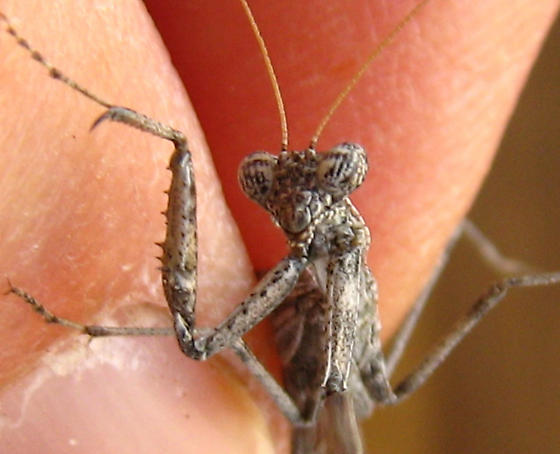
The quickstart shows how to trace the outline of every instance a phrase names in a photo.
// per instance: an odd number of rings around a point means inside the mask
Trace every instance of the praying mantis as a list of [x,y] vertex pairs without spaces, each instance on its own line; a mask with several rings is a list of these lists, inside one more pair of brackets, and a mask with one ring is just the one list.
[[[151,238],[153,242],[154,238],[155,235],[152,235],[152,238]],[[375,224],[378,224],[378,221],[375,221]],[[321,139],[325,141],[328,139]],[[247,151],[247,149],[245,152],[246,155]],[[156,240],[157,238],[158,237],[155,238]],[[93,115],[92,118],[94,117]],[[41,299],[43,299],[42,297]],[[96,89],[96,91],[97,91],[97,90]],[[258,115],[257,114],[257,116],[258,116]],[[87,122],[86,121],[86,123],[87,123]],[[96,132],[96,134],[97,134],[97,133]],[[189,136],[189,138],[190,138],[190,137]],[[146,299],[147,299],[147,298],[146,297]],[[45,300],[45,302],[46,302],[46,301]],[[219,317],[218,316],[218,318],[219,318]]]

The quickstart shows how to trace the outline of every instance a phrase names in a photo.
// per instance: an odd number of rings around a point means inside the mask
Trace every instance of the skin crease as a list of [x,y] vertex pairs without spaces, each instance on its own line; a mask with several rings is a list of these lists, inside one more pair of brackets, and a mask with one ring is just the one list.
[[[373,243],[368,260],[379,281],[385,338],[393,332],[427,277],[448,237],[474,198],[529,67],[557,7],[557,1],[497,1],[476,5],[433,0],[386,50],[329,125],[319,144],[325,147],[349,139],[363,144],[370,153],[370,177],[353,199],[372,228]],[[87,130],[102,109],[53,80],[4,34],[0,39],[3,57],[0,72],[2,166],[0,177],[3,192],[0,223],[2,274],[72,320],[94,320],[99,310],[142,302],[163,303],[154,256],[159,253],[152,243],[163,238],[164,191],[170,178],[164,169],[172,147],[119,125],[103,125],[91,135]],[[237,220],[252,262],[245,255],[242,241],[223,201],[197,124],[157,36],[137,2],[73,3],[54,1],[45,6],[40,2],[6,2],[3,7],[19,31],[51,61],[92,91],[110,101],[129,106],[184,130],[193,151],[199,192],[200,270],[200,321],[215,325],[245,296],[253,282],[252,269],[268,268],[286,252],[258,207],[248,204],[235,186],[235,170],[242,157],[257,148],[278,150],[278,123],[268,82],[246,21],[237,2],[227,2],[219,12],[200,2],[190,8],[172,4],[168,20],[182,23],[187,36],[165,36],[171,50],[188,47],[199,69],[187,87],[201,117],[228,203]],[[44,324],[12,296],[3,298],[0,319],[2,406],[10,420],[1,427],[3,444],[16,453],[47,446],[51,452],[65,452],[76,442],[82,452],[99,452],[100,442],[107,452],[217,452],[226,445],[229,452],[286,452],[288,426],[261,392],[219,358],[203,365],[184,360],[172,339],[96,340],[89,346],[70,344],[72,364],[66,355],[57,369],[43,357],[45,351],[69,332]],[[330,10],[310,5],[293,20],[294,4],[269,11],[255,1],[254,12],[264,34],[284,90],[294,147],[304,147],[326,108],[371,49],[415,3],[379,6],[365,15],[363,4],[346,13],[352,22],[339,24],[338,3],[332,1]],[[255,335],[258,355],[271,356],[271,369],[276,367],[266,328]],[[192,74],[195,70],[177,54],[177,71]],[[340,26],[349,34],[350,45],[332,31]],[[352,34],[346,23],[366,32],[367,39]],[[313,36],[295,32],[313,23]],[[149,6],[156,19],[162,15],[154,1]],[[221,54],[225,45],[234,47],[229,57]],[[377,33],[367,32],[377,19]],[[97,348],[105,360],[95,362]],[[171,30],[165,20],[158,27]],[[154,323],[167,323],[161,316]]]

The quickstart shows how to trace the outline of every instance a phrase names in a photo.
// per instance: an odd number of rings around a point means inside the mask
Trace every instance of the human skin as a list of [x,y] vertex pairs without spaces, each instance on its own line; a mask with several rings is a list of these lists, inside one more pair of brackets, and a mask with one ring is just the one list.
[[[367,181],[353,198],[372,230],[373,241],[368,260],[379,282],[385,340],[393,333],[428,276],[449,237],[469,207],[490,164],[496,145],[558,3],[553,1],[448,2],[433,0],[384,52],[327,127],[319,148],[347,140],[360,141],[369,151],[370,171]],[[160,23],[180,72],[194,78],[186,87],[196,104],[236,224],[226,208],[202,135],[166,53],[140,4],[133,2],[48,2],[7,2],[2,6],[22,34],[49,59],[75,79],[108,101],[132,107],[185,131],[193,153],[199,191],[200,321],[211,326],[221,320],[249,291],[254,282],[253,269],[267,269],[285,254],[285,248],[260,210],[243,199],[235,185],[236,166],[243,156],[256,149],[279,150],[279,128],[271,92],[246,21],[235,1],[208,11],[209,3],[149,3],[154,18],[162,15],[160,7],[174,12]],[[0,116],[2,150],[0,228],[2,247],[0,274],[33,294],[53,310],[75,320],[93,321],[100,310],[147,302],[163,304],[153,242],[163,238],[164,190],[170,181],[165,166],[172,147],[123,126],[106,124],[90,134],[88,128],[103,109],[52,80],[5,34],[1,37]],[[2,428],[2,444],[15,452],[65,452],[76,442],[82,452],[99,452],[100,444],[109,452],[222,452],[270,452],[287,450],[287,424],[257,387],[225,360],[201,364],[182,358],[173,340],[96,340],[89,346],[69,344],[57,369],[44,358],[45,350],[73,334],[45,324],[13,296],[3,298],[0,316],[2,403],[10,416]],[[255,15],[269,46],[285,96],[294,147],[304,147],[329,104],[378,41],[407,13],[413,2],[385,11],[356,2],[342,15],[338,2],[330,2],[328,15],[318,2],[306,2],[305,10],[285,1],[279,6],[254,5]],[[278,369],[267,329],[250,337],[271,368]],[[171,34],[175,20],[188,32],[182,37]],[[95,362],[95,348],[101,348],[103,360]],[[189,58],[173,53],[181,48]]]

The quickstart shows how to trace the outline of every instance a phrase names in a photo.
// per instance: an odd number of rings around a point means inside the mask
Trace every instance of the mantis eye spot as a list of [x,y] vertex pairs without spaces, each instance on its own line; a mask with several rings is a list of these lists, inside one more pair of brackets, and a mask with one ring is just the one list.
[[319,186],[336,198],[342,198],[348,195],[360,186],[364,180],[368,167],[366,152],[360,145],[349,143],[342,143],[328,151],[320,154],[320,162],[317,168],[317,178]]
[[274,174],[277,158],[269,153],[260,151],[248,155],[242,162],[239,168],[238,175],[239,183],[244,193],[252,200],[262,205],[264,204],[272,188],[275,178]]

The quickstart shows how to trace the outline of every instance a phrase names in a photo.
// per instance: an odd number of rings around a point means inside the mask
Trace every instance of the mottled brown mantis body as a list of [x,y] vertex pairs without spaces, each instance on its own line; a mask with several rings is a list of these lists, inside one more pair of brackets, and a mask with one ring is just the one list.
[[[352,399],[347,398],[350,392],[362,403],[392,403],[416,388],[487,309],[494,293],[499,297],[509,287],[521,285],[541,285],[558,281],[558,274],[533,276],[505,281],[497,285],[475,309],[465,323],[426,364],[394,390],[389,387],[387,379],[394,363],[390,354],[386,372],[378,337],[379,328],[374,309],[376,297],[373,279],[363,261],[363,254],[368,244],[368,231],[360,217],[346,197],[363,180],[366,163],[360,146],[343,144],[324,154],[315,154],[313,144],[309,150],[293,153],[282,153],[279,159],[263,154],[249,156],[241,173],[242,186],[251,197],[265,206],[287,233],[292,250],[289,256],[267,275],[243,305],[214,330],[200,334],[194,327],[194,310],[196,282],[196,227],[193,201],[194,179],[185,140],[180,133],[129,110],[102,103],[110,110],[102,118],[127,123],[172,141],[177,149],[170,163],[173,174],[168,213],[168,228],[163,257],[164,285],[169,304],[175,318],[175,327],[182,350],[190,357],[203,359],[226,347],[235,349],[265,385],[289,419],[303,428],[314,422],[315,414],[326,394],[333,394],[333,408],[344,409],[345,423],[353,423]],[[300,317],[280,315],[279,319],[295,323],[287,337],[297,339],[303,323],[311,327],[305,333],[313,333],[311,326],[326,327],[329,335],[310,334],[313,347],[309,352],[304,349],[306,343],[285,346],[284,350],[294,381],[300,380],[301,373],[309,387],[301,398],[293,392],[287,396],[259,366],[241,340],[241,336],[284,300],[294,287],[303,270],[312,264],[316,271],[315,277],[304,274],[286,310],[297,310],[297,301],[303,295],[309,295],[304,301],[325,301],[316,294],[318,288],[326,289],[328,304],[316,302],[311,309],[303,307]],[[87,327],[72,325],[91,335],[131,334],[153,334],[142,329]],[[51,317],[32,297],[17,289],[13,289],[50,320],[65,324],[70,323]],[[320,369],[310,373],[301,366],[314,360],[319,354]],[[355,443],[346,451],[357,452],[356,437],[350,437],[348,443]],[[372,408],[367,405],[359,413],[368,413]],[[358,320],[361,329],[353,328]],[[307,312],[317,309],[320,313]]]

